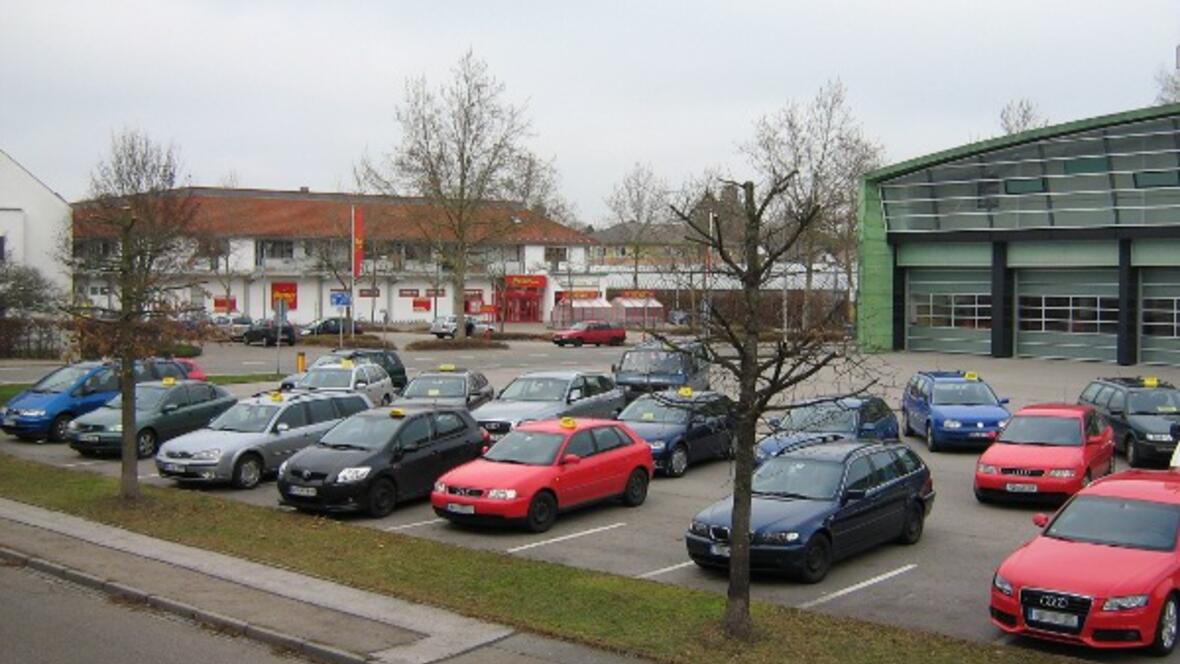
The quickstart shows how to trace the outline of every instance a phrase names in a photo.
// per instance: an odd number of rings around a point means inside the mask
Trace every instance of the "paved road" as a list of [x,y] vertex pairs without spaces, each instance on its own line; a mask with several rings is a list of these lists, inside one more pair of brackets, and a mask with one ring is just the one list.
[[[810,587],[774,578],[758,578],[753,593],[760,599],[991,642],[1002,638],[987,620],[988,587],[995,567],[1014,549],[1034,535],[1033,509],[978,505],[970,490],[977,452],[928,454],[917,439],[906,440],[931,466],[939,496],[922,542],[913,547],[886,546],[837,565],[825,582]],[[690,519],[702,508],[730,493],[731,465],[722,461],[691,468],[685,478],[655,480],[645,505],[635,510],[608,504],[562,516],[552,531],[541,536],[510,530],[476,530],[456,527],[437,520],[426,501],[407,504],[385,519],[348,518],[350,522],[476,548],[499,550],[522,556],[721,592],[727,583],[722,575],[695,568],[686,557],[682,535]],[[897,405],[901,387],[916,369],[975,369],[1017,408],[1035,402],[1073,400],[1090,378],[1100,375],[1135,375],[1144,371],[1101,364],[981,358],[932,354],[886,354],[872,357],[856,379],[829,371],[797,390],[798,398],[847,388],[851,380],[877,379],[874,391]],[[430,368],[442,361],[482,368],[498,389],[523,370],[569,366],[604,371],[619,357],[619,349],[558,349],[549,344],[514,342],[511,353],[402,353],[406,363],[416,369]],[[60,465],[118,475],[117,461],[83,460],[62,445],[31,445],[9,440],[0,442],[0,450]],[[275,506],[278,494],[272,482],[252,491],[209,489],[217,494],[260,505]],[[1064,649],[1068,653],[1109,661],[1148,661],[1137,656]],[[140,464],[145,482],[164,484],[149,461]],[[1180,368],[1149,370],[1165,379],[1180,382]],[[1020,641],[1031,648],[1048,649],[1039,643]]]
[[141,607],[113,602],[106,595],[23,568],[0,566],[0,655],[2,664],[123,664],[129,662],[227,664],[294,664],[308,660],[273,652],[269,646],[248,639],[219,634],[189,621]]

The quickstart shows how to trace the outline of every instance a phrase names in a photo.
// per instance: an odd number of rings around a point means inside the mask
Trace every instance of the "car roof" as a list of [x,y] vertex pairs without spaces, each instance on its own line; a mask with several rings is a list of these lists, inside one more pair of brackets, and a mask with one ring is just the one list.
[[[599,426],[609,425],[618,426],[620,422],[608,419],[586,418],[563,418],[559,419],[553,419],[533,421],[518,425],[515,430],[531,431],[549,433],[567,434]],[[573,420],[574,425],[572,428],[563,425],[563,420]]]
[[850,456],[859,453],[890,449],[891,445],[877,441],[857,440],[840,440],[828,442],[817,440],[801,444],[797,447],[789,447],[774,458],[791,457],[804,457],[845,462]]
[[1080,404],[1056,403],[1045,403],[1041,404],[1034,404],[1024,407],[1013,415],[1070,417],[1077,418],[1081,417],[1093,409],[1091,406]]
[[827,403],[832,403],[849,409],[858,408],[866,403],[871,399],[876,398],[871,396],[852,396],[830,395],[822,395],[790,403],[790,407],[799,407]]
[[308,373],[317,371],[338,370],[346,370],[351,371],[357,369],[358,365],[354,364],[351,366],[346,366],[340,363],[328,363],[317,366],[308,368]]
[[479,373],[471,368],[456,368],[453,370],[428,370],[420,372],[414,378],[425,377],[465,376],[467,375]]
[[574,370],[543,370],[539,371],[527,372],[517,377],[520,378],[551,378],[568,380],[585,375],[605,375],[598,372],[590,372]]
[[145,381],[143,382],[137,383],[137,387],[143,386],[162,387],[173,387],[182,385],[209,384],[205,381],[190,379],[177,379],[167,384],[162,380]]
[[1079,495],[1092,495],[1119,498],[1137,499],[1176,505],[1180,505],[1180,470],[1127,470],[1113,475],[1101,478],[1082,490]]
[[[641,342],[635,346],[632,350],[647,350],[660,349],[670,351],[683,350],[687,350],[693,347],[703,345],[700,339],[693,337],[686,338],[682,337],[668,337],[665,339],[649,339]],[[673,348],[673,344],[680,348]]]
[[256,393],[239,401],[243,403],[248,402],[279,404],[285,404],[297,401],[303,401],[321,399],[352,397],[360,396],[359,394],[351,392],[319,391],[308,391],[304,390],[284,391],[274,390]]
[[[1176,389],[1172,383],[1153,377],[1135,376],[1137,377],[1110,377],[1097,379],[1098,382],[1107,383],[1133,389],[1149,390],[1156,389]],[[1147,384],[1153,380],[1154,384]]]
[[971,372],[960,370],[924,370],[916,372],[919,375],[928,377],[937,382],[984,382],[981,376],[974,374],[974,378],[968,378],[967,374],[975,372]]
[[679,388],[674,388],[641,395],[636,399],[658,399],[662,401],[708,401],[720,398],[728,398],[722,393],[711,390],[705,390],[693,391],[691,396],[682,396],[679,392]]
[[393,407],[385,406],[379,406],[362,411],[356,415],[367,417],[391,417],[391,412],[396,410],[405,414],[402,418],[428,412],[466,412],[466,407],[462,406],[421,402],[400,402]]

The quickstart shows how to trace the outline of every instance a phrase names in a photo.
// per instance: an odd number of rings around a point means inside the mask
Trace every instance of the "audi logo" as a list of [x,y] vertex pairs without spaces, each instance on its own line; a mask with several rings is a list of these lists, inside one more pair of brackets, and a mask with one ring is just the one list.
[[1068,599],[1063,597],[1045,596],[1044,595],[1040,597],[1039,602],[1042,606],[1058,609],[1066,609],[1068,605]]

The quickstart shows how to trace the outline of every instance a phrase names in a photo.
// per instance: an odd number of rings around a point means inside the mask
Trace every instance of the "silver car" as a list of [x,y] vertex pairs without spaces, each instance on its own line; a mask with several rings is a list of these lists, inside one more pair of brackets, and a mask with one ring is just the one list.
[[613,419],[626,405],[623,391],[605,374],[575,371],[539,371],[524,374],[512,381],[497,398],[472,411],[472,415],[491,436],[498,439],[522,422],[550,419],[566,416]]
[[378,365],[367,363],[357,363],[346,360],[338,364],[328,364],[312,368],[295,384],[293,390],[316,391],[326,390],[349,391],[363,394],[374,404],[387,405],[392,402],[395,390],[391,379],[384,369]]
[[183,481],[225,483],[248,489],[257,486],[264,475],[275,472],[284,461],[296,452],[315,443],[340,420],[373,406],[367,397],[360,394],[341,392],[291,393],[273,392],[244,399],[216,418],[207,427],[164,442],[154,459],[161,476]]
[[[455,337],[458,325],[456,316],[436,317],[428,331],[439,339]],[[465,320],[469,337],[491,337],[494,333],[494,327],[490,324],[479,321],[468,315]]]

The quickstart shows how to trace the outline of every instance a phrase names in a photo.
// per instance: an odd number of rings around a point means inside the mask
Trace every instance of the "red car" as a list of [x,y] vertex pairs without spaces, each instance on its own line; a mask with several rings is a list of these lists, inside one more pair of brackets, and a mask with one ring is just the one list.
[[1156,655],[1170,654],[1176,644],[1178,624],[1178,584],[1180,580],[1180,554],[1176,551],[1180,518],[1180,473],[1165,471],[1127,471],[1085,487],[1051,519],[1040,513],[1033,520],[1043,531],[1004,560],[994,576],[990,596],[990,620],[1004,632],[1100,648],[1148,647]]
[[604,321],[589,320],[576,323],[567,329],[555,332],[553,336],[553,343],[558,346],[572,345],[581,346],[585,344],[604,345],[622,345],[626,339],[626,330],[620,325]]
[[996,440],[979,458],[974,481],[975,497],[982,502],[995,499],[1064,499],[1088,485],[1092,480],[1113,472],[1115,447],[1111,428],[1091,406],[1066,404],[1043,404],[1026,407],[1017,412],[1000,432]]
[[207,376],[199,366],[195,362],[190,359],[184,358],[176,358],[174,361],[181,365],[185,369],[188,379],[202,381],[207,381]]
[[432,507],[439,516],[458,523],[521,523],[533,532],[544,532],[552,526],[559,512],[606,499],[620,497],[625,505],[633,507],[643,504],[654,468],[649,445],[624,424],[610,420],[568,418],[531,422],[519,426],[503,437],[480,458],[452,470],[439,478],[431,495]]

